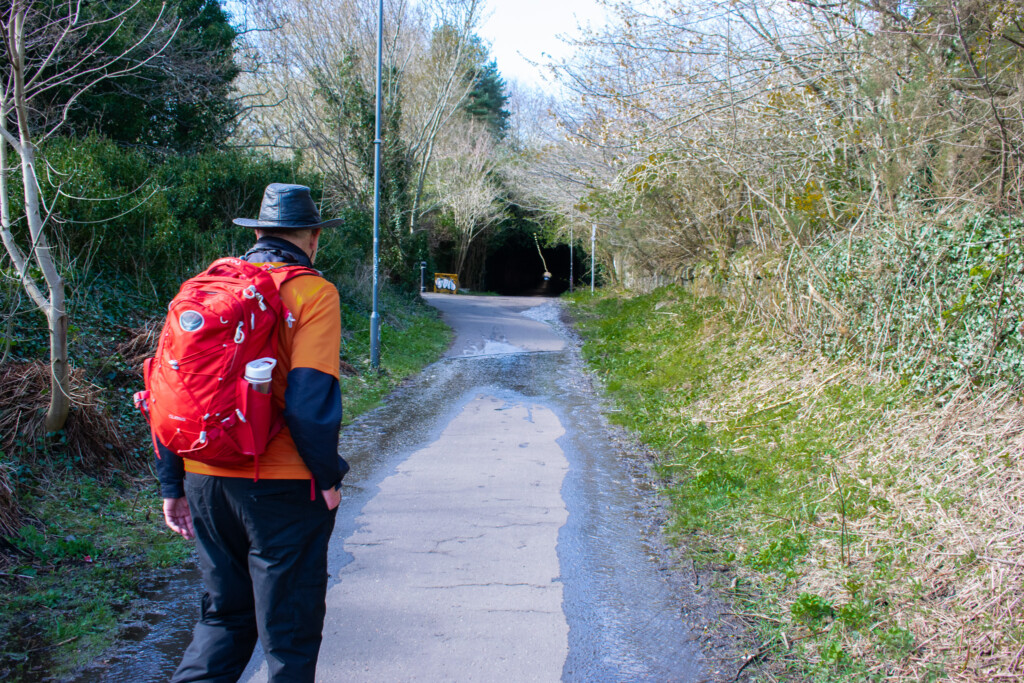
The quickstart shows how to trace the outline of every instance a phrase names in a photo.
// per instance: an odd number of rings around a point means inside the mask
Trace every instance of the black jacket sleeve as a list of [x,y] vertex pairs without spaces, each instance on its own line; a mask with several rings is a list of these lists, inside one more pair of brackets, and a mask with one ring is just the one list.
[[184,463],[182,458],[168,449],[154,436],[154,440],[159,456],[156,460],[156,469],[162,498],[180,498],[184,496]]
[[342,418],[342,403],[339,383],[335,377],[312,368],[298,367],[288,373],[285,400],[284,418],[300,456],[311,472],[319,489],[326,490],[338,484],[349,470],[348,463],[338,455],[339,434]]

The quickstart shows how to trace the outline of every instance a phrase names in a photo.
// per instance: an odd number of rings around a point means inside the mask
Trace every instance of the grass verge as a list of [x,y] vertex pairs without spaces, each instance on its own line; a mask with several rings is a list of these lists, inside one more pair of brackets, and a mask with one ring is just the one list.
[[17,533],[4,539],[3,591],[0,595],[0,674],[7,680],[36,680],[64,674],[101,653],[125,622],[132,619],[132,606],[144,581],[157,572],[168,571],[190,560],[191,547],[166,533],[149,479],[122,474],[95,478],[75,469],[56,469],[19,484],[25,521]]
[[667,530],[699,562],[729,564],[736,579],[725,590],[762,645],[749,654],[761,680],[795,679],[821,681],[1018,679],[1024,672],[1024,633],[1020,592],[1024,569],[1018,555],[1024,526],[1024,471],[1019,456],[1024,450],[1024,409],[1007,387],[955,388],[939,398],[912,393],[896,378],[879,376],[851,362],[838,362],[796,350],[751,328],[714,298],[697,299],[681,289],[668,288],[643,296],[581,294],[571,299],[586,358],[618,405],[610,419],[634,431],[660,454],[657,468],[672,510]]
[[[23,435],[24,427],[45,408],[46,367],[28,360],[41,353],[45,332],[30,314],[16,331],[19,352],[0,365],[0,384],[8,401],[0,400],[0,425],[11,431],[0,438],[0,603],[0,679],[31,681],[63,676],[96,657],[113,642],[123,625],[133,620],[143,586],[193,560],[193,546],[163,527],[160,498],[149,466],[151,451],[145,427],[130,404],[131,393],[141,385],[140,362],[152,352],[162,318],[159,311],[140,305],[137,314],[112,318],[111,311],[124,310],[97,299],[91,309],[78,309],[72,337],[78,401],[67,429],[60,433]],[[381,370],[370,370],[368,312],[358,301],[343,301],[343,366],[350,374],[341,378],[346,423],[379,404],[397,384],[440,356],[450,343],[451,334],[434,310],[415,297],[388,292],[383,300]]]

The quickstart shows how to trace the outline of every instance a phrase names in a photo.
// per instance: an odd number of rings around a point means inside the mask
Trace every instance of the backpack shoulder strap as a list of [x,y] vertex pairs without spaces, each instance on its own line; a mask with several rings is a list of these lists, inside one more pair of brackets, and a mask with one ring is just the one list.
[[284,283],[295,277],[303,275],[313,275],[322,277],[322,273],[314,268],[295,264],[279,266],[265,265],[264,267],[270,275],[274,282],[279,291]]
[[211,263],[199,276],[214,276],[222,274],[251,273],[257,266],[236,257],[228,257],[220,258]]
[[[322,273],[314,268],[295,264],[280,266],[265,265],[264,268],[270,275],[279,294],[284,283],[296,277],[304,275],[311,275],[322,277]],[[283,315],[283,319],[290,329],[295,322],[295,318],[282,300],[281,302]]]

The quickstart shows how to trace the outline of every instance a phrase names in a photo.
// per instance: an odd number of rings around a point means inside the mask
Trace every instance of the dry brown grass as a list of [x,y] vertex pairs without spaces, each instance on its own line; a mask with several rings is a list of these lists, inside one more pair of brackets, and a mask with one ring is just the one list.
[[[865,435],[817,397],[832,382],[894,386],[893,378],[878,374],[887,364],[872,355],[877,349],[865,348],[862,355],[874,370],[853,364],[795,356],[792,351],[753,345],[760,362],[740,386],[723,387],[687,409],[692,417],[720,428],[750,411],[792,402],[799,407],[800,417],[835,425],[840,454],[835,463],[839,477],[866,489],[868,498],[881,503],[859,519],[843,519],[834,511],[820,517],[819,525],[835,530],[845,524],[853,543],[845,547],[838,533],[818,534],[804,572],[784,597],[791,603],[800,592],[829,596],[843,595],[848,577],[878,575],[878,566],[890,564],[894,580],[880,600],[886,603],[886,622],[878,626],[906,628],[915,636],[913,650],[899,662],[884,659],[869,639],[844,638],[843,647],[892,681],[924,681],[931,666],[941,665],[952,681],[1024,680],[1024,411],[1019,386],[949,387],[937,401],[907,394],[890,408],[869,417],[874,423]],[[809,322],[831,328],[838,336],[849,338],[843,315],[827,313],[812,286],[793,287],[793,263],[779,254],[751,254],[733,260],[727,285],[699,273],[691,288],[695,295],[724,297],[755,324],[777,336],[804,341],[812,337]],[[875,321],[877,339],[891,338],[888,320]],[[824,468],[821,476],[831,482],[826,496],[838,497],[840,485]]]
[[[827,500],[839,496],[840,481],[862,488],[873,502],[859,518],[845,519],[834,505],[822,509],[816,521],[811,550],[796,579],[780,595],[784,614],[800,593],[807,592],[846,602],[850,577],[873,577],[883,615],[875,630],[899,627],[914,634],[913,647],[896,661],[870,639],[842,632],[839,622],[830,627],[841,638],[844,650],[890,681],[924,681],[929,668],[941,664],[951,681],[1024,680],[1024,405],[1010,386],[980,391],[963,386],[939,402],[901,393],[891,407],[861,417],[860,427],[849,422],[833,402],[820,398],[827,385],[841,383],[848,386],[887,385],[891,380],[857,366],[755,344],[750,349],[758,358],[744,381],[722,387],[687,407],[684,415],[720,430],[729,430],[741,416],[754,423],[780,419],[774,408],[795,404],[798,417],[790,424],[781,423],[783,436],[797,429],[797,421],[812,420],[836,426],[832,437],[839,453],[834,463],[839,482],[823,461],[819,483]],[[751,518],[751,528],[777,520]],[[791,638],[808,634],[793,623]],[[740,436],[732,448],[743,448]],[[838,531],[845,525],[845,541]]]
[[119,345],[116,350],[125,360],[129,366],[138,376],[141,382],[143,361],[154,355],[164,322],[163,318],[152,320],[145,325],[130,331],[127,339]]
[[1022,619],[1024,615],[1024,462],[1024,405],[1004,386],[977,393],[963,387],[938,410],[930,406],[894,411],[877,434],[850,450],[845,459],[848,465],[864,465],[871,472],[888,472],[890,484],[866,482],[872,496],[883,497],[893,506],[887,515],[853,522],[853,531],[863,538],[857,551],[864,563],[872,560],[888,547],[906,554],[906,589],[890,595],[895,620],[914,633],[917,646],[903,664],[900,679],[919,680],[929,662],[945,662],[951,680],[973,681],[1020,678],[1024,675]]
[[22,520],[11,463],[12,458],[41,460],[53,465],[58,457],[97,476],[101,476],[111,468],[129,462],[130,448],[114,420],[104,410],[99,388],[85,380],[82,370],[73,371],[71,377],[71,395],[73,406],[64,429],[64,438],[60,444],[47,442],[43,424],[50,386],[50,368],[45,362],[9,363],[0,366],[0,449],[11,456],[0,465],[0,535],[10,535],[20,526]]

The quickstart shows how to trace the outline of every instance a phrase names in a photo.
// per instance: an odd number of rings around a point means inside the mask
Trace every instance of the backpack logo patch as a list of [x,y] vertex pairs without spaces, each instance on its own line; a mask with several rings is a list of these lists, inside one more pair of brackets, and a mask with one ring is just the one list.
[[178,321],[180,328],[186,332],[195,332],[202,328],[205,322],[203,316],[198,312],[191,310],[187,310],[180,315]]

